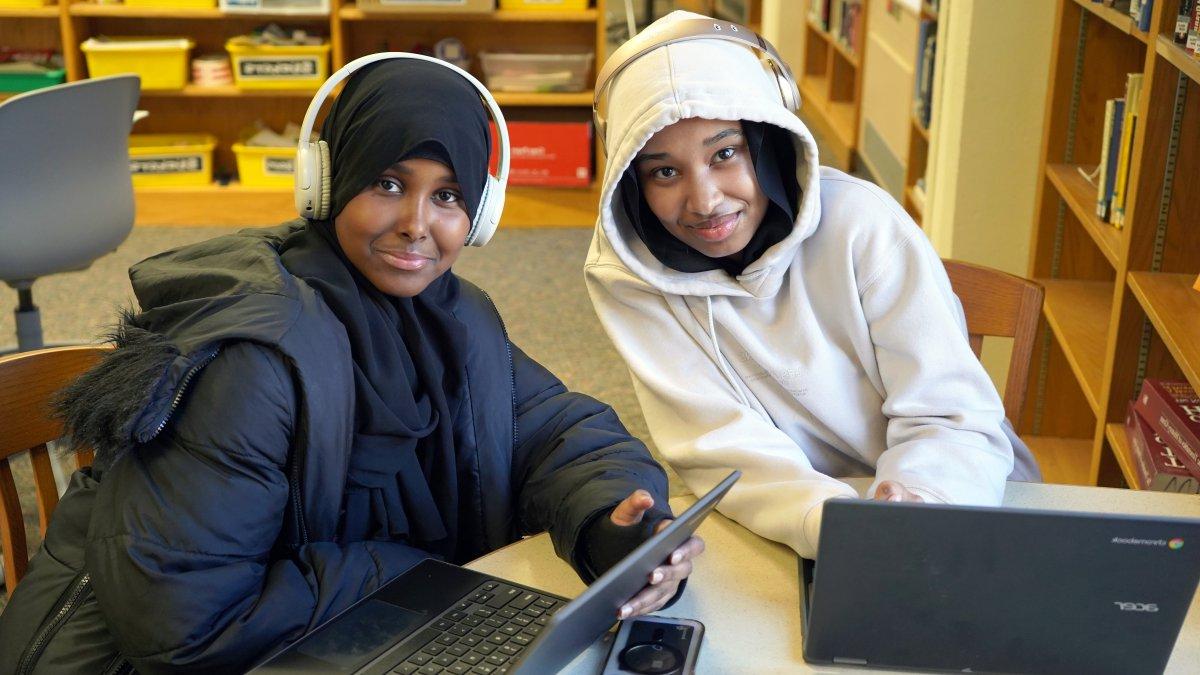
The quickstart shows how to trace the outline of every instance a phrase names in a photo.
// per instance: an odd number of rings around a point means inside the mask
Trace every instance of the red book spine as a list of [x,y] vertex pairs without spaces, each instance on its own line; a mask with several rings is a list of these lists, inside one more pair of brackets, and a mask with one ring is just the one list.
[[1194,5],[1188,31],[1188,36],[1186,42],[1186,51],[1193,56],[1197,54],[1197,46],[1200,45],[1200,0]]
[[1200,494],[1200,480],[1187,471],[1170,447],[1150,427],[1131,404],[1127,412],[1125,431],[1131,447],[1141,489],[1192,494]]
[[1135,407],[1150,426],[1173,450],[1178,458],[1194,476],[1200,478],[1200,398],[1186,381],[1159,380],[1148,378],[1143,383]]

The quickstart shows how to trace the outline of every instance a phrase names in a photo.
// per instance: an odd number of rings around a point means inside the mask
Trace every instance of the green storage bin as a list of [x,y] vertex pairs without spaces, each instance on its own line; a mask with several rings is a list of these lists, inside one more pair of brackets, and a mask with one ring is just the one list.
[[0,73],[0,92],[15,93],[25,92],[63,83],[65,79],[65,69],[58,69],[40,73]]

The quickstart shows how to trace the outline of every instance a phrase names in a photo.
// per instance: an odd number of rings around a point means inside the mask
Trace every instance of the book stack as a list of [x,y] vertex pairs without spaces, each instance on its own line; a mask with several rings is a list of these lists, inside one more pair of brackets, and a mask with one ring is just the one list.
[[1131,447],[1141,489],[1200,494],[1200,398],[1188,382],[1147,378],[1136,401],[1129,407],[1125,424],[1125,431]]
[[861,54],[863,39],[862,25],[864,14],[862,0],[816,0],[810,4],[810,21],[828,33],[834,39],[855,54]]
[[[1177,18],[1177,24],[1175,41],[1184,46],[1188,54],[1195,58],[1200,58],[1200,0],[1181,0],[1180,14]],[[1185,25],[1182,31],[1182,41],[1178,24],[1181,17]]]
[[916,61],[917,66],[914,81],[913,113],[922,128],[929,129],[932,106],[933,81],[936,50],[937,22],[929,20],[922,20],[920,24],[917,44],[918,50]]
[[1138,121],[1137,111],[1144,77],[1141,73],[1127,74],[1125,97],[1106,101],[1101,152],[1097,169],[1098,176],[1095,183],[1097,190],[1096,213],[1099,218],[1119,228],[1124,226],[1126,202],[1136,129]]

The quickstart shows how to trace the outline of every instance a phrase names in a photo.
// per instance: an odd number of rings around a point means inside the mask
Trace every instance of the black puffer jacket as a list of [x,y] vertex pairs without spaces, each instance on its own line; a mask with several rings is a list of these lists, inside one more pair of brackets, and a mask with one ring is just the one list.
[[[138,672],[242,670],[282,643],[293,641],[427,555],[422,551],[396,542],[339,543],[339,521],[354,419],[350,351],[343,327],[313,290],[283,269],[276,250],[302,225],[300,221],[267,230],[249,230],[150,258],[130,270],[141,313],[126,319],[117,338],[119,348],[69,392],[68,421],[76,436],[97,448],[96,467],[76,473],[54,516],[43,545],[0,619],[0,673]],[[589,579],[579,537],[587,522],[641,486],[666,505],[666,477],[641,443],[629,436],[610,407],[566,390],[560,381],[510,343],[495,307],[482,292],[464,281],[457,316],[472,336],[463,409],[453,424],[459,455],[474,457],[479,490],[459,497],[483,524],[481,550],[494,549],[529,533],[549,529],[557,552]]]

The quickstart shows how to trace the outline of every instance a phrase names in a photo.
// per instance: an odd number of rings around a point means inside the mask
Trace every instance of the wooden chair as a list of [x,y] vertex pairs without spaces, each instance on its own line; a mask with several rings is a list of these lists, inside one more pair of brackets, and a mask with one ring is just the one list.
[[[50,402],[57,392],[95,364],[111,348],[95,345],[54,348],[23,352],[0,358],[0,543],[3,547],[3,559],[7,591],[10,597],[18,581],[24,576],[28,561],[26,535],[20,501],[10,466],[10,458],[28,451],[32,464],[40,531],[44,537],[49,520],[58,502],[58,494],[47,444],[62,435],[61,423],[51,417]],[[76,452],[76,465],[81,468],[92,464],[91,450]]]
[[1003,401],[1006,416],[1016,428],[1024,402],[1032,353],[1045,290],[1038,283],[994,269],[953,260],[943,260],[952,288],[960,300],[965,315],[971,347],[976,356],[981,355],[983,336],[1010,337],[1014,339]]

